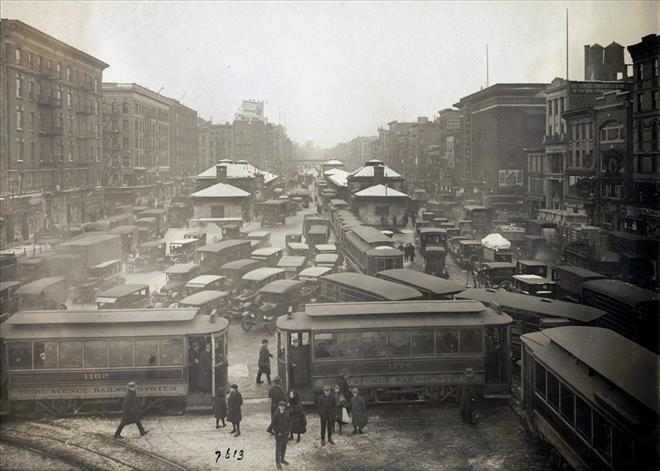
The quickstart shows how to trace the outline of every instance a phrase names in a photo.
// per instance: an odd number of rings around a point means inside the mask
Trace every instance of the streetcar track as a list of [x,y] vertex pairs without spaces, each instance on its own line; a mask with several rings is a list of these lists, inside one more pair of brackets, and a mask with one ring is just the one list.
[[[18,430],[14,428],[0,432],[0,440],[38,449],[45,453],[81,467],[92,471],[109,469],[118,470],[150,471],[157,469],[180,471],[187,471],[186,467],[161,455],[131,444],[107,437],[101,433],[93,432],[87,433],[57,424],[33,422],[28,425],[40,429],[43,434]],[[61,439],[55,435],[65,435]],[[79,453],[71,453],[75,449]]]

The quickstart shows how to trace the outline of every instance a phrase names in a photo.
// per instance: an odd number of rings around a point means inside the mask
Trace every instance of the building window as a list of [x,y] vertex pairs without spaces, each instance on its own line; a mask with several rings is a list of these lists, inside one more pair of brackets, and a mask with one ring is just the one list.
[[129,113],[129,106],[128,102],[124,102],[123,105],[123,113]]
[[56,65],[56,71],[58,78],[61,78],[61,65],[62,64],[58,63]]
[[593,410],[593,443],[596,450],[603,456],[609,459],[611,456],[611,447],[612,431],[610,426],[604,418],[597,412]]
[[66,68],[66,79],[67,81],[71,81],[71,68],[72,67],[68,66]]
[[654,91],[651,95],[651,109],[654,110],[658,110],[658,106],[660,103],[660,92],[658,91]]
[[23,96],[23,78],[22,74],[17,74],[16,77],[16,97],[18,98],[22,98]]
[[23,162],[25,157],[24,152],[25,151],[24,146],[24,142],[23,138],[18,137],[16,141],[17,143],[17,160],[21,162]]
[[71,91],[68,91],[67,94],[67,106],[68,108],[72,108],[72,95]]
[[639,93],[637,96],[637,111],[640,112],[645,111],[644,100],[644,93]]
[[547,378],[547,396],[549,404],[556,410],[560,409],[559,408],[559,381],[552,373],[548,373]]
[[16,126],[17,130],[22,130],[24,125],[23,116],[23,107],[21,106],[17,106],[16,111]]

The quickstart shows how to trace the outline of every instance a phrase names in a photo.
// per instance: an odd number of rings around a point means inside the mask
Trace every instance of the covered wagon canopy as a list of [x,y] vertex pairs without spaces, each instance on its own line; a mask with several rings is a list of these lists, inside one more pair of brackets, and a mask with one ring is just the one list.
[[481,239],[481,243],[484,247],[495,250],[509,249],[512,243],[498,233],[492,233]]

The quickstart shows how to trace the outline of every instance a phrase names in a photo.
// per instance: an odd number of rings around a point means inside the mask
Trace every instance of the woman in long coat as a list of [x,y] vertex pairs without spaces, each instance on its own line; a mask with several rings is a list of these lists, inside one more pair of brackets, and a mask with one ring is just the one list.
[[294,434],[297,434],[297,438],[296,442],[300,442],[300,435],[306,433],[306,427],[307,423],[304,410],[300,402],[300,398],[297,392],[290,390],[288,395],[289,411],[291,422],[291,427],[290,440],[293,439]]
[[353,396],[351,399],[351,413],[353,429],[353,434],[359,433],[363,433],[362,428],[366,426],[368,419],[367,413],[366,402],[364,398],[360,396],[357,388],[353,388],[352,392]]
[[221,420],[223,429],[226,426],[225,421],[227,414],[227,404],[225,392],[225,388],[223,386],[219,386],[216,392],[214,400],[213,408],[214,414],[216,421],[216,429],[220,428],[219,423]]
[[236,384],[232,384],[230,392],[227,399],[227,420],[232,423],[233,427],[232,433],[237,437],[240,436],[240,423],[242,419],[241,408],[243,401],[242,396],[238,390],[238,386]]

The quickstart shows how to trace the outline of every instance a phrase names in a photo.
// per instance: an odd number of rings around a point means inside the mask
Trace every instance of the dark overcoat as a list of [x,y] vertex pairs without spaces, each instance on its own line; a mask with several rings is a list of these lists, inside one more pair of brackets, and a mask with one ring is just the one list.
[[213,408],[214,412],[214,416],[219,419],[224,419],[227,415],[227,402],[226,397],[224,393],[220,393],[215,395]]
[[122,417],[123,421],[127,424],[135,423],[141,419],[141,411],[135,391],[127,391],[123,401],[122,410]]
[[269,391],[269,397],[271,400],[271,413],[274,413],[275,409],[277,409],[279,401],[286,401],[286,396],[281,386],[277,385],[273,385]]
[[267,346],[265,345],[260,348],[258,359],[258,366],[262,371],[266,373],[266,372],[270,374],[271,369],[270,364],[270,359],[272,355],[269,351]]
[[293,397],[295,398],[290,399],[289,408],[288,408],[291,419],[291,433],[302,434],[306,433],[306,426],[307,424],[305,412],[297,396]]
[[288,435],[291,431],[292,423],[290,415],[288,409],[281,413],[278,409],[274,414],[272,418],[272,426],[273,432],[277,435]]
[[227,402],[227,421],[234,423],[239,423],[242,419],[241,408],[243,401],[241,393],[237,391],[233,391],[228,395]]
[[352,422],[353,426],[361,428],[366,426],[368,420],[366,402],[363,397],[358,395],[351,398],[351,412]]
[[326,397],[322,392],[317,402],[318,406],[318,411],[320,416],[327,419],[334,420],[336,413],[336,401],[335,397],[333,393],[331,393]]

